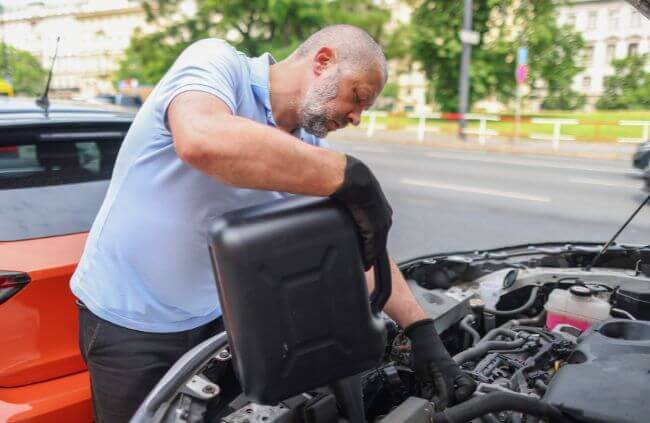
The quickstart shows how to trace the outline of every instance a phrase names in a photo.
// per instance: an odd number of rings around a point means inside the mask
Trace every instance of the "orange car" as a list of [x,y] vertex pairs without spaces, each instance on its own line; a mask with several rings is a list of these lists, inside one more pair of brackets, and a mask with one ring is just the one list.
[[69,105],[53,105],[46,114],[31,101],[0,98],[0,422],[92,422],[92,410],[88,374],[78,349],[78,332],[77,311],[68,283],[82,252],[86,236],[104,197],[118,150],[132,120],[132,115],[121,111]]

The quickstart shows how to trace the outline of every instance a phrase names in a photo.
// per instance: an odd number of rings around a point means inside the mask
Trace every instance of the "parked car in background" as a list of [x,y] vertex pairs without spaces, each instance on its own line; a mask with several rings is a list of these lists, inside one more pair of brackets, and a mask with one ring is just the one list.
[[105,104],[111,104],[125,107],[134,108],[140,108],[143,102],[140,96],[135,95],[117,94],[115,95],[100,95],[94,98],[94,102]]
[[633,157],[633,166],[639,169],[646,169],[650,164],[650,141],[647,141],[641,144],[640,144],[636,152]]
[[47,115],[32,100],[0,98],[0,414],[0,421],[19,422],[92,422],[92,410],[88,374],[78,348],[78,331],[77,310],[69,286],[69,279],[80,258],[88,231],[103,200],[120,145],[132,121],[133,113],[100,106],[52,103]]

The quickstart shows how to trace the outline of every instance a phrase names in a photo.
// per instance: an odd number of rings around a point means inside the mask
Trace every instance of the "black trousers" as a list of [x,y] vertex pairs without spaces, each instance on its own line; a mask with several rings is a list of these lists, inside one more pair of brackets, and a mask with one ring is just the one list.
[[116,325],[98,317],[88,310],[82,303],[78,302],[79,314],[79,347],[89,370],[95,421],[99,423],[111,423],[128,422],[148,394],[167,371],[185,352],[206,339],[224,330],[221,318],[199,327],[188,331],[170,333],[150,333],[133,330]]

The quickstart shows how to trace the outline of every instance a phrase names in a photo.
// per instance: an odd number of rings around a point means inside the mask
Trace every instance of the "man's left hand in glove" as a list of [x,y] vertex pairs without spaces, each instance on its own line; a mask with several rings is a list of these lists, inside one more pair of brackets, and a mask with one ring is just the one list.
[[[429,319],[415,298],[397,265],[391,259],[392,294],[383,310],[404,329],[411,342],[411,349],[412,367],[422,388],[421,396],[435,403],[438,409],[467,400],[476,388],[475,382],[463,372],[450,356],[435,330],[433,319]],[[366,273],[370,292],[374,287],[374,276],[372,270]]]
[[409,325],[404,332],[411,342],[411,358],[412,366],[422,390],[421,395],[435,404],[437,409],[443,409],[448,406],[469,399],[476,388],[476,384],[473,379],[462,371],[449,354],[437,333],[432,319],[424,319]]

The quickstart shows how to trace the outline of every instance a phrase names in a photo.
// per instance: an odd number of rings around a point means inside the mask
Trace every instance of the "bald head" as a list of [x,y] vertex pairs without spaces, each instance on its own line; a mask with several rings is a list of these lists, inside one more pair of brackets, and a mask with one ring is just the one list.
[[381,48],[369,34],[360,28],[350,25],[339,24],[325,27],[313,34],[298,47],[292,56],[296,58],[303,58],[318,51],[322,47],[332,47],[336,53],[337,63],[345,69],[358,72],[367,72],[377,67],[382,73],[384,84],[388,76],[386,58]]

